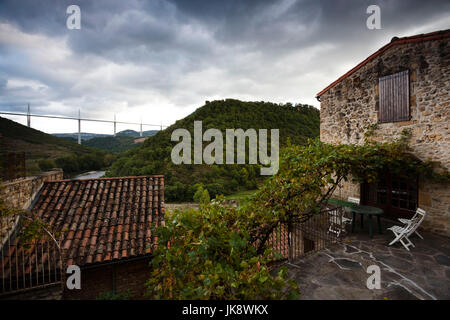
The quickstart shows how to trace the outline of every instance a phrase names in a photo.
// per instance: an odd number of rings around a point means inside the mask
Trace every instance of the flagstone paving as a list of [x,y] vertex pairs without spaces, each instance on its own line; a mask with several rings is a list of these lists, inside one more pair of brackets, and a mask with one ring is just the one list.
[[[412,299],[431,300],[450,299],[450,243],[448,238],[421,231],[424,241],[415,235],[410,238],[416,247],[408,251],[400,245],[388,246],[393,237],[391,231],[384,231],[384,234],[374,234],[374,238],[370,239],[366,231],[358,230],[358,233],[350,234],[339,243],[332,245],[328,248],[284,264],[289,268],[290,277],[296,280],[299,285],[302,299],[312,299],[316,300],[325,299],[397,299],[408,300]],[[367,268],[372,265],[377,265],[381,271],[381,289],[368,289],[366,282],[373,273],[367,273]]]

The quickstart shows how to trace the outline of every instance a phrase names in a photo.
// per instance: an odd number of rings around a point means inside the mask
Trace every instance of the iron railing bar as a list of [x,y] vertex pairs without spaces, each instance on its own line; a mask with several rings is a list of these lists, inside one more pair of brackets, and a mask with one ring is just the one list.
[[29,275],[30,284],[28,285],[31,287],[33,287],[33,282],[32,284],[33,278],[33,265],[32,267],[33,261],[33,255],[32,251],[33,249],[31,246],[33,244],[30,244],[30,247],[26,252],[27,258],[27,263]]
[[[57,279],[57,263],[56,254],[56,250],[53,250],[54,256],[54,266],[55,270],[54,268],[55,274],[55,282]],[[55,244],[53,244],[53,247],[55,247]]]
[[25,264],[25,259],[23,247],[21,251],[22,253],[22,270],[23,286],[25,289],[26,285],[26,281]]
[[[4,266],[3,243],[3,232],[0,236],[1,245],[0,249],[1,253],[1,260],[0,260],[2,267],[2,275],[1,273],[2,281],[2,291],[5,291],[5,281]],[[3,229],[3,219],[0,219],[0,231],[4,230]]]
[[7,250],[8,257],[8,261],[9,267],[8,265],[9,273],[9,282],[10,290],[12,290],[12,279],[11,260],[9,254],[10,256],[11,242],[11,237],[9,228],[9,221],[7,222],[8,224],[8,252]]
[[48,267],[48,280],[50,283],[51,279],[51,263],[50,248],[50,244],[47,240],[46,244],[47,242],[47,251]]
[[42,270],[41,275],[42,273],[42,282],[45,283],[45,271],[44,254],[43,241],[41,241],[41,257],[40,261],[41,259]]
[[[19,287],[19,276],[18,259],[18,255],[17,253],[18,247],[16,244],[15,251],[14,249],[15,253],[16,267],[15,265],[16,273],[16,282],[17,290]],[[14,229],[15,233],[15,239],[17,239],[17,228]],[[18,244],[17,240],[16,243]]]
[[35,248],[35,254],[36,270],[36,285],[39,285],[39,277],[38,262],[37,245],[36,243],[34,250]]

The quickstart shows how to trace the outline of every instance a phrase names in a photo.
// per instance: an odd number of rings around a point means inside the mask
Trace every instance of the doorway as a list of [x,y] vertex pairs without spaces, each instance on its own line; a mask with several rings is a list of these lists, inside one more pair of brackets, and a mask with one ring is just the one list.
[[361,184],[362,205],[363,204],[376,207],[383,209],[385,213],[384,216],[392,219],[403,218],[411,218],[414,214],[418,205],[418,177],[408,177],[398,176],[388,171],[385,171],[379,174],[377,182]]

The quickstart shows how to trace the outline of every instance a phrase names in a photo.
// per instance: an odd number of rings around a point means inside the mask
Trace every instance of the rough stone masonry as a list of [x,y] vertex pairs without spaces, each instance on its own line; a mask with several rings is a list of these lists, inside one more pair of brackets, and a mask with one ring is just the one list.
[[[320,140],[329,143],[361,144],[364,140],[364,134],[370,125],[378,124],[373,137],[379,141],[392,141],[395,137],[399,137],[403,129],[411,129],[412,136],[410,144],[415,156],[422,160],[432,160],[450,171],[450,133],[449,129],[450,109],[450,29],[438,38],[415,37],[414,41],[392,40],[399,42],[390,46],[380,54],[366,63],[360,68],[320,95],[321,107]],[[409,70],[410,80],[410,121],[385,123],[378,123],[379,111],[379,78],[402,71]],[[429,213],[422,226],[434,232],[450,236],[450,189],[448,184],[439,184],[426,181],[419,181],[419,190],[418,194],[419,206]],[[360,186],[352,183],[344,183],[341,189],[336,190],[335,196],[345,199],[349,196],[360,197]]]

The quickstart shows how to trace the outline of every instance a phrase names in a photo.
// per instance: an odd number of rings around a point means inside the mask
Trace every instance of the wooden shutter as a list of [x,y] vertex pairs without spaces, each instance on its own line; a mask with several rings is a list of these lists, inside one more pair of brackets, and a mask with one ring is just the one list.
[[387,122],[406,121],[410,120],[409,95],[409,71],[407,70],[398,73],[379,78],[379,123]]

